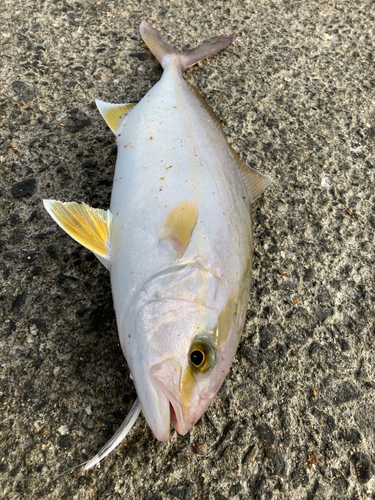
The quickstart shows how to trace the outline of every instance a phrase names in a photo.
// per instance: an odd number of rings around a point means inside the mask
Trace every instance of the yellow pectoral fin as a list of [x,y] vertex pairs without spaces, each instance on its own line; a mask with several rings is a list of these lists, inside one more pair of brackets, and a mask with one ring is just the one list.
[[79,204],[75,202],[65,203],[54,200],[42,200],[47,211],[56,222],[74,239],[85,247],[92,251],[107,268],[109,268],[110,258],[110,244],[112,215],[109,210],[105,211],[100,209],[95,209],[83,203]]
[[199,211],[197,205],[193,200],[187,199],[183,200],[173,207],[164,220],[159,236],[160,241],[168,239],[170,240],[178,256],[181,257],[187,248],[190,242],[192,234],[197,222]]
[[96,104],[100,112],[110,129],[116,134],[116,132],[122,122],[124,117],[135,107],[137,103],[115,104],[110,103],[96,99]]

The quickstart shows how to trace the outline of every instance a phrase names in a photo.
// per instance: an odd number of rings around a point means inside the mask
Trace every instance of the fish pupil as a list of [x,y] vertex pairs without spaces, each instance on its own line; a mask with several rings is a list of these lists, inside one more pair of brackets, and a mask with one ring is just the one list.
[[198,350],[194,350],[191,354],[191,362],[192,362],[194,366],[198,367],[203,363],[204,359],[204,355],[202,351]]

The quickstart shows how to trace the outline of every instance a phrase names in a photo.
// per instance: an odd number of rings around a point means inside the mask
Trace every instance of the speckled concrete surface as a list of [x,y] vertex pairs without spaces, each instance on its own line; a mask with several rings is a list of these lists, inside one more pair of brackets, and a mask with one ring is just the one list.
[[[348,499],[375,498],[374,249],[375,213],[375,139],[374,2],[369,0],[307,1],[194,1],[80,2],[24,0],[0,5],[0,143],[1,353],[0,474],[3,499],[135,499],[140,500],[205,499]],[[60,231],[42,207],[41,198],[84,201],[95,207],[108,208],[116,153],[115,140],[92,103],[96,97],[115,102],[138,101],[159,78],[162,70],[142,42],[137,29],[142,18],[158,28],[177,46],[194,45],[217,34],[238,31],[238,40],[225,51],[189,70],[186,75],[219,116],[232,144],[245,162],[273,176],[274,184],[254,206],[255,234],[255,262],[247,322],[238,354],[226,382],[205,415],[185,438],[173,432],[168,443],[157,443],[142,416],[125,442],[103,462],[101,468],[53,479],[57,474],[92,457],[116,430],[136,396],[118,341],[108,273],[92,255]]]

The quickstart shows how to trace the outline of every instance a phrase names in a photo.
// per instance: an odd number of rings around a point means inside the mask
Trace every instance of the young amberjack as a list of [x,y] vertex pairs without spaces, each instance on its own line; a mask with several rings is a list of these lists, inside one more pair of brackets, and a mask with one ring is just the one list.
[[183,70],[224,48],[236,38],[236,34],[214,38],[193,49],[182,53],[165,41],[157,30],[142,22],[139,28],[143,39],[165,70],[161,79],[138,104],[112,104],[97,100],[97,107],[116,137],[118,150],[110,210],[98,210],[83,204],[44,200],[45,207],[54,220],[71,236],[94,253],[110,271],[113,296],[121,345],[133,378],[138,397],[128,417],[114,437],[85,467],[90,468],[112,450],[124,437],[142,411],[156,438],[162,441],[169,439],[171,421],[180,434],[186,434],[203,414],[221,386],[234,358],[245,319],[251,275],[253,247],[251,205],[270,184],[271,179],[245,165],[227,142],[219,121],[194,87],[183,79]]

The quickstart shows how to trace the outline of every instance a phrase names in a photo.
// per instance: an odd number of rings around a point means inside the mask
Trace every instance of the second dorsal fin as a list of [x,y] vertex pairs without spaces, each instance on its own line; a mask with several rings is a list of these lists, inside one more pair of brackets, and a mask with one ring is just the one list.
[[213,111],[204,100],[197,90],[192,85],[188,83],[189,86],[199,101],[202,107],[204,107],[216,124],[223,137],[227,143],[236,161],[250,201],[252,203],[258,199],[271,183],[272,181],[270,176],[262,174],[248,166],[243,162],[235,151],[228,142],[221,123],[219,119]]
[[133,103],[115,104],[110,103],[97,99],[95,102],[102,116],[106,122],[109,127],[115,134],[126,115],[135,107],[137,103]]

